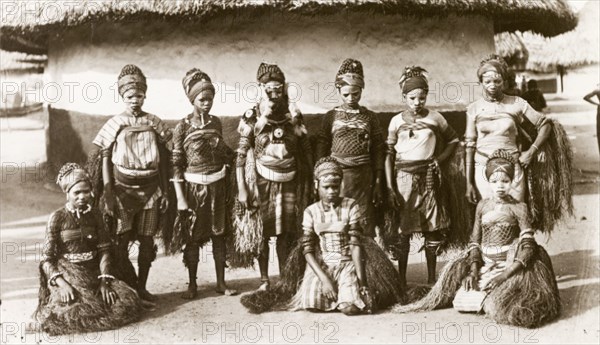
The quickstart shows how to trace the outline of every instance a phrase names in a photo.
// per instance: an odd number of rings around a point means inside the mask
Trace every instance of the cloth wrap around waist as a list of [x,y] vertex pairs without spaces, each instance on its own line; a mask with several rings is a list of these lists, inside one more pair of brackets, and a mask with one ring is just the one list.
[[424,198],[414,206],[418,207],[424,211],[433,208],[439,197],[438,192],[441,182],[441,172],[436,164],[432,164],[434,161],[430,158],[425,160],[417,160],[413,161],[397,160],[395,164],[396,171],[403,171],[412,175],[412,182],[413,190]]
[[115,184],[115,192],[116,196],[127,211],[134,214],[142,210],[148,201],[156,192],[159,187],[159,176],[158,172],[150,176],[144,177],[133,177],[120,171],[116,166],[114,170]]

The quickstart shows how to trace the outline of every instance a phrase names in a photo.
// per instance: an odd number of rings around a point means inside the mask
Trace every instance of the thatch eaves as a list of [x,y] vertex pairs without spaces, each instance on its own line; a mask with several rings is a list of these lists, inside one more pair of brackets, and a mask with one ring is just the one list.
[[519,31],[531,31],[547,36],[554,36],[574,28],[577,22],[576,17],[564,0],[184,0],[105,0],[59,1],[37,0],[32,1],[16,0],[3,8],[0,44],[1,49],[37,53],[46,48],[49,34],[61,28],[78,26],[92,23],[148,20],[152,21],[161,20],[179,23],[183,21],[205,21],[227,14],[242,14],[259,15],[266,12],[287,12],[308,16],[327,15],[340,12],[363,13],[370,15],[388,15],[399,14],[412,17],[441,17],[449,15],[470,16],[484,16],[493,20],[496,33]]
[[598,25],[600,18],[600,3],[594,0],[586,3],[579,12],[579,23],[575,29],[555,37],[549,38],[530,33],[503,33],[495,35],[496,51],[515,66],[524,66],[520,69],[541,72],[553,71],[560,67],[569,69],[591,64],[598,64],[600,60],[600,29]]

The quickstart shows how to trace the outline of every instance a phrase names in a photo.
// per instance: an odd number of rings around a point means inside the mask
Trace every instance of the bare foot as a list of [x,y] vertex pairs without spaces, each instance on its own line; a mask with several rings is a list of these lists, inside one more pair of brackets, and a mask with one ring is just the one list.
[[148,300],[141,299],[141,305],[144,310],[148,311],[152,311],[156,310],[157,306],[154,302],[146,301]]
[[186,292],[182,293],[181,298],[191,300],[191,299],[195,299],[197,296],[197,287],[196,283],[191,283],[193,284],[189,284],[188,289]]
[[238,294],[238,291],[234,289],[229,289],[224,283],[222,284],[218,284],[215,290],[217,293],[222,294],[228,296],[233,296]]
[[144,300],[152,302],[156,301],[158,298],[150,293],[145,289],[140,289],[142,290],[138,290],[138,294],[141,299]]
[[263,281],[259,287],[258,287],[257,291],[269,291],[270,289],[270,282],[268,281]]

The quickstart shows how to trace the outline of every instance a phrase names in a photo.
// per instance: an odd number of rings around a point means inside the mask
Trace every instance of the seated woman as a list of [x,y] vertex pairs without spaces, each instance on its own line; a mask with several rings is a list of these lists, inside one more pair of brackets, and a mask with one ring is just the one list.
[[372,312],[378,307],[385,307],[403,300],[403,295],[399,285],[398,274],[386,255],[370,237],[364,236],[360,225],[361,215],[359,207],[355,200],[340,196],[343,173],[341,165],[332,157],[324,157],[317,162],[314,172],[315,184],[320,200],[305,209],[302,225],[304,234],[287,261],[281,279],[271,292],[258,291],[242,297],[241,301],[251,312],[258,313],[269,310],[278,305],[290,310],[340,311],[347,315]]
[[[343,172],[341,166],[334,158],[329,157],[321,160],[319,165],[315,167],[315,184],[320,200],[307,208],[304,213],[302,224],[305,239],[303,252],[307,263],[302,283],[292,302],[292,309],[297,310],[302,309],[327,311],[338,310],[349,316],[360,313],[366,306],[361,296],[368,298],[369,294],[362,257],[362,251],[359,240],[359,236],[362,230],[359,223],[360,219],[359,207],[354,199],[340,196]],[[323,266],[317,261],[315,256],[317,241],[320,246]]]
[[478,312],[482,310],[495,322],[530,328],[538,327],[556,318],[560,312],[560,299],[551,261],[546,251],[536,243],[530,223],[526,204],[515,200],[509,193],[510,188],[515,172],[515,160],[511,154],[503,150],[497,150],[490,157],[486,165],[485,174],[493,193],[492,197],[482,200],[477,207],[475,221],[470,243],[467,250],[448,262],[430,293],[421,300],[410,305],[394,307],[396,312],[424,311],[447,307],[452,303],[455,309],[462,312]]
[[90,178],[85,170],[75,163],[67,163],[59,171],[57,182],[67,197],[67,203],[51,215],[48,223],[40,270],[39,304],[34,315],[40,329],[52,335],[109,330],[139,320],[141,309],[140,301],[135,291],[121,281],[115,279],[110,273],[110,250],[111,242],[99,211],[91,207],[92,198]]

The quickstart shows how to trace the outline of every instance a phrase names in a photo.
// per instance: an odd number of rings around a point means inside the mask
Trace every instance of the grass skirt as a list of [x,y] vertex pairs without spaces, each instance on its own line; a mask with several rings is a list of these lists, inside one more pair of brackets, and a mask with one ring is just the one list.
[[[307,268],[306,261],[303,254],[303,245],[299,242],[290,253],[280,279],[270,291],[257,291],[241,296],[241,303],[252,313],[261,313],[269,311],[286,309],[289,305],[291,300],[298,290],[301,284]],[[363,255],[366,265],[366,272],[368,285],[374,295],[375,301],[378,308],[385,308],[398,303],[404,303],[405,293],[401,290],[397,271],[384,252],[373,239],[367,236],[362,236],[360,240],[363,248]],[[327,268],[321,257],[320,248],[315,254],[321,266]]]
[[[488,317],[499,323],[529,328],[538,327],[557,318],[560,314],[561,306],[558,288],[550,258],[544,248],[538,245],[536,255],[529,265],[512,276],[499,286],[489,293],[483,304],[483,309]],[[397,313],[405,313],[419,311],[426,311],[450,307],[455,296],[469,270],[468,253],[464,251],[448,261],[443,269],[437,282],[426,296],[417,302],[407,305],[396,305],[392,310]]]
[[119,280],[112,281],[111,286],[119,298],[116,303],[110,306],[105,303],[99,293],[99,269],[96,261],[92,261],[85,264],[75,264],[61,258],[58,262],[58,270],[63,273],[63,278],[75,289],[75,301],[67,304],[61,302],[59,288],[55,286],[48,286],[46,277],[40,267],[40,280],[39,303],[34,315],[35,320],[41,324],[41,329],[51,335],[57,335],[74,333],[104,331],[118,328],[139,320],[141,313],[141,304],[136,292],[123,282]]

